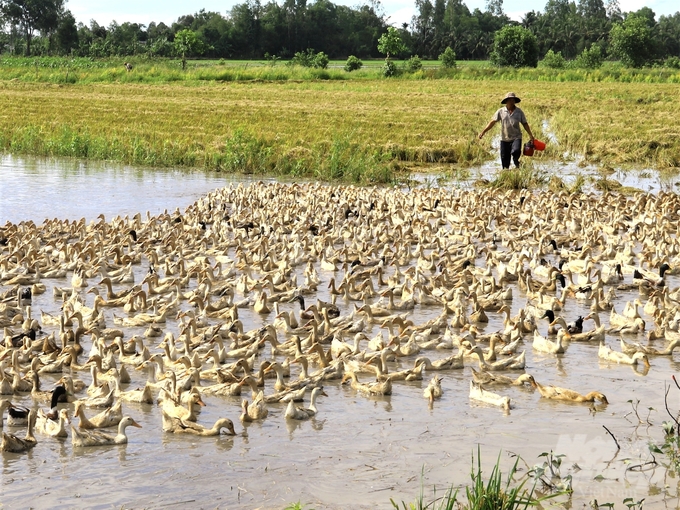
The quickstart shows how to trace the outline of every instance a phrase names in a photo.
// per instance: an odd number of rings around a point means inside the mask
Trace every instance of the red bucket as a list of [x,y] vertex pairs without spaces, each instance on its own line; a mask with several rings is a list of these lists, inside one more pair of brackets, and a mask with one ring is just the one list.
[[534,149],[539,150],[537,151],[542,151],[546,148],[546,144],[540,140],[534,139],[533,142]]
[[523,153],[524,156],[533,156],[534,152],[534,146],[531,142],[527,142],[529,143],[524,144]]

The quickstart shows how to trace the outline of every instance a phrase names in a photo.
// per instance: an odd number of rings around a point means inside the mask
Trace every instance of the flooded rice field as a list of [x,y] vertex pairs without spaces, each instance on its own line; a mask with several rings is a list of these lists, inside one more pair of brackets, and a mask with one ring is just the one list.
[[[564,455],[560,471],[564,482],[570,475],[573,493],[567,507],[580,508],[592,500],[622,507],[624,498],[645,499],[645,508],[677,508],[678,483],[663,454],[650,454],[649,443],[663,442],[664,390],[678,370],[677,355],[654,355],[678,337],[677,290],[680,285],[677,231],[679,201],[673,193],[639,196],[496,192],[449,188],[384,189],[262,183],[226,183],[222,176],[114,172],[115,177],[78,167],[54,179],[63,190],[49,200],[50,206],[25,207],[36,185],[19,185],[4,168],[0,219],[1,321],[6,328],[0,354],[6,382],[11,383],[17,367],[22,377],[31,369],[31,359],[39,354],[50,371],[37,365],[42,390],[51,390],[64,375],[92,383],[90,354],[112,359],[131,376],[121,392],[142,388],[152,378],[150,366],[161,364],[181,379],[197,371],[202,388],[216,384],[212,350],[217,354],[222,378],[245,381],[245,367],[231,365],[248,354],[255,379],[243,382],[240,396],[209,395],[204,389],[197,424],[210,428],[220,417],[232,420],[236,434],[205,437],[164,431],[158,388],[152,388],[154,404],[123,402],[123,411],[143,428],[127,428],[127,445],[73,447],[70,426],[63,440],[36,433],[37,444],[26,453],[2,453],[2,504],[8,508],[171,508],[281,508],[298,501],[315,508],[391,508],[390,499],[413,501],[423,487],[426,499],[450,487],[469,484],[472,455],[479,449],[488,474],[499,455],[506,473],[518,454],[523,475],[547,452]],[[322,384],[315,417],[300,421],[285,418],[287,403],[267,403],[265,419],[240,420],[243,399],[254,400],[250,382],[267,397],[276,393],[276,378],[266,378],[260,389],[255,381],[262,362],[285,364],[292,362],[284,386],[307,385],[303,406],[310,406],[310,388]],[[591,403],[546,399],[533,384],[485,386],[487,390],[510,399],[510,409],[470,398],[471,369],[481,371],[477,345],[485,358],[491,343],[511,351],[484,362],[489,372],[515,378],[526,372],[540,385],[603,394]],[[542,352],[531,328],[557,345],[543,316],[547,308],[570,324],[597,308],[605,334],[589,319],[582,324],[591,339],[564,338],[565,353]],[[329,375],[356,372],[359,385],[376,381],[378,371],[394,376],[390,395],[364,395],[361,387]],[[621,337],[630,349],[650,351],[634,365],[607,360],[598,347],[601,334],[607,346],[621,352]],[[460,354],[464,368],[411,371],[419,357],[437,360]],[[61,333],[78,329],[78,317],[62,329],[57,317],[70,318],[79,310],[85,323],[78,335],[83,354],[68,358],[73,341]],[[132,292],[119,306],[95,305],[95,287],[104,300],[113,301],[101,279],[109,273],[114,293]],[[49,408],[29,392],[12,391],[0,397],[29,408]],[[443,395],[430,404],[423,394],[434,374],[440,376]],[[125,342],[138,335],[136,351],[122,356],[112,345],[119,334]],[[524,352],[524,368],[494,371],[495,365]],[[674,414],[680,409],[680,389],[671,387],[667,405]],[[20,337],[32,325],[27,313],[41,325],[34,340]],[[27,427],[9,427],[6,412],[3,430],[23,437]],[[31,299],[17,303],[17,290],[33,289]],[[298,325],[288,326],[275,308],[296,318]],[[60,403],[77,427],[73,403]],[[49,171],[36,169],[36,182],[46,183]],[[310,319],[302,319],[298,295],[303,297]],[[302,356],[308,358],[308,378],[301,379]],[[329,367],[327,380],[315,374],[325,365]],[[661,277],[658,270],[665,261],[672,269]],[[75,392],[71,400],[89,398],[84,390]],[[623,279],[616,278],[615,264],[621,264]],[[87,221],[41,221],[44,217]],[[370,305],[376,317],[358,309]],[[140,369],[141,360],[158,355]],[[101,410],[86,408],[88,418]]]

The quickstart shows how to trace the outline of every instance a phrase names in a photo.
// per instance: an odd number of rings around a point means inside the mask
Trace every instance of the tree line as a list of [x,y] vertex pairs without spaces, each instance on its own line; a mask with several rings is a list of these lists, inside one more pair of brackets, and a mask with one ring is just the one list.
[[[88,25],[77,22],[62,0],[0,0],[0,52],[13,54],[64,55],[97,57],[142,55],[166,57],[177,56],[176,35],[181,32],[184,38],[189,30],[197,42],[183,51],[211,58],[239,59],[290,58],[311,48],[337,59],[352,55],[362,58],[379,57],[378,42],[391,23],[378,0],[356,7],[337,5],[328,0],[285,0],[281,2],[253,0],[238,4],[225,14],[203,10],[182,16],[170,25],[152,22],[147,25],[115,21],[104,27],[92,19]],[[538,58],[559,56],[570,60],[592,50],[603,57],[621,57],[624,46],[629,45],[637,56],[626,63],[636,66],[654,63],[668,58],[680,58],[680,13],[658,17],[648,6],[634,12],[622,12],[616,0],[549,0],[542,11],[528,11],[520,22],[513,21],[504,13],[502,0],[488,0],[485,9],[470,10],[462,0],[415,0],[416,14],[411,21],[396,28],[405,46],[399,57],[418,55],[422,58],[436,58],[448,48],[452,49],[458,59],[494,59],[494,43],[501,28],[520,27],[535,38]]]

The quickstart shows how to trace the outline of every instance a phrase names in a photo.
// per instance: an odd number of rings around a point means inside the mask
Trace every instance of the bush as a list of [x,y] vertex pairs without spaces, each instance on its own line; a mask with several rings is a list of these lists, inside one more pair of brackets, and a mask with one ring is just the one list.
[[438,58],[444,68],[455,68],[457,67],[455,51],[449,46],[444,50],[444,52],[440,54]]
[[495,33],[491,58],[493,64],[498,66],[527,67],[537,67],[538,61],[538,46],[536,37],[531,31],[520,26],[506,26]]
[[553,69],[563,69],[567,63],[559,50],[556,54],[551,48],[540,62],[541,66]]
[[318,52],[314,57],[312,63],[312,67],[322,69],[327,69],[329,62],[329,57],[323,52]]
[[664,62],[664,67],[675,69],[680,69],[680,57],[674,56],[669,56]]
[[288,65],[298,65],[304,67],[310,67],[323,69],[327,68],[329,61],[328,57],[323,51],[315,54],[313,49],[309,48],[304,52],[296,52]]
[[418,55],[415,55],[410,58],[406,63],[406,68],[408,72],[416,72],[422,69],[422,62]]
[[344,70],[348,72],[361,69],[363,65],[363,62],[358,58],[356,56],[350,55],[348,58],[344,67]]
[[389,77],[396,76],[398,73],[397,67],[395,63],[391,60],[387,59],[389,60],[386,60],[384,65],[382,68],[382,73],[384,77]]
[[600,46],[592,44],[590,49],[584,49],[581,54],[580,53],[574,62],[574,68],[591,69],[596,69],[601,67],[603,60],[603,58]]
[[274,66],[279,59],[281,58],[276,55],[270,55],[267,51],[264,55],[264,60],[268,62],[269,65]]

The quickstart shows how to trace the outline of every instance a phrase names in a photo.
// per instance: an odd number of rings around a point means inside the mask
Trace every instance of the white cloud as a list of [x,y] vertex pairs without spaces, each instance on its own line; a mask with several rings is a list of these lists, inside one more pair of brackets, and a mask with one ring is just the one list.
[[521,11],[516,11],[512,12],[506,12],[506,15],[511,19],[518,22],[521,22],[524,17],[526,13],[527,12]]
[[389,16],[388,23],[393,26],[400,28],[403,23],[408,23],[410,27],[412,17],[416,14],[415,7],[406,7],[408,8],[403,8],[388,14]]

